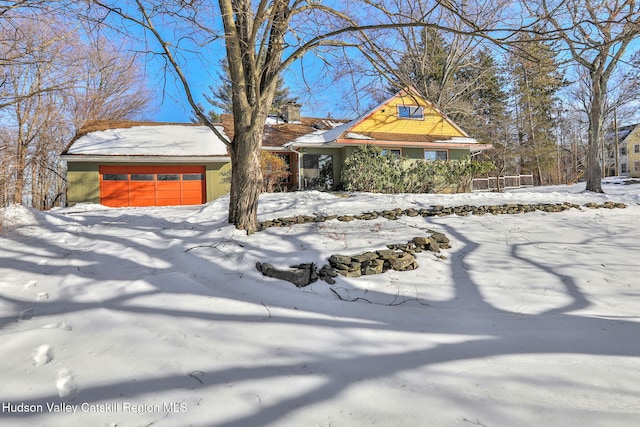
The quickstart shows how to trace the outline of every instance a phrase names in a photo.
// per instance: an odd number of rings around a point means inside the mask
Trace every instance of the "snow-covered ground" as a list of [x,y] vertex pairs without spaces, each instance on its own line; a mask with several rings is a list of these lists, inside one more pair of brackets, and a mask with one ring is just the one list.
[[[625,202],[627,209],[572,209],[566,212],[492,216],[404,217],[398,220],[338,221],[272,228],[248,237],[225,223],[227,198],[196,207],[111,209],[101,206],[79,206],[42,213],[15,206],[0,212],[3,226],[0,238],[0,425],[5,426],[427,426],[633,426],[640,421],[640,185],[606,184],[606,196],[582,192],[584,185],[537,188],[501,194],[419,195],[336,195],[314,192],[262,195],[259,219],[300,214],[355,214],[374,209],[531,202]],[[440,258],[431,253],[418,254],[418,270],[338,280],[333,289],[322,280],[300,290],[289,283],[262,276],[254,267],[257,260],[283,267],[302,262],[324,263],[331,254],[354,254],[424,235],[427,230],[443,231],[452,241]]]

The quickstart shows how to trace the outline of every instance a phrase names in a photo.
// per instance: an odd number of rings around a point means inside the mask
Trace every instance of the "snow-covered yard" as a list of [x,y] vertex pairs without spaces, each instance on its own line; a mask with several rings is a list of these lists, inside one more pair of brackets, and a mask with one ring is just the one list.
[[[4,426],[403,426],[633,426],[640,421],[640,185],[605,184],[606,196],[584,193],[581,186],[537,188],[503,194],[424,195],[337,195],[315,192],[262,195],[259,219],[300,214],[355,214],[374,209],[530,202],[625,202],[627,209],[573,209],[564,212],[493,216],[403,217],[396,221],[333,221],[269,229],[248,237],[225,223],[227,198],[198,207],[110,209],[100,206],[80,206],[41,213],[18,207],[5,208],[0,243],[0,406],[0,424]],[[255,268],[256,261],[267,261],[281,268],[305,261],[323,265],[331,254],[354,254],[424,235],[427,230],[443,231],[452,241],[439,259],[432,253],[417,254],[418,270],[354,278],[338,278],[333,290],[321,280],[301,290],[289,283],[262,276]]]

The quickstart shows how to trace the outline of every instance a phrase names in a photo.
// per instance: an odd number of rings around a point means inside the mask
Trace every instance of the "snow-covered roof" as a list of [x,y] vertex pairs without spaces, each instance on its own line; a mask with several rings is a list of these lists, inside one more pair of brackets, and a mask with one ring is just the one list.
[[346,123],[338,124],[333,128],[325,130],[318,130],[308,134],[303,135],[284,145],[286,146],[295,146],[318,145],[327,144],[336,140],[346,131],[351,128],[358,119]]
[[[67,148],[65,155],[112,156],[216,156],[228,156],[226,144],[206,126],[183,124],[163,124],[161,125],[146,125],[108,129],[89,132],[78,138]],[[222,126],[216,128],[224,134]]]

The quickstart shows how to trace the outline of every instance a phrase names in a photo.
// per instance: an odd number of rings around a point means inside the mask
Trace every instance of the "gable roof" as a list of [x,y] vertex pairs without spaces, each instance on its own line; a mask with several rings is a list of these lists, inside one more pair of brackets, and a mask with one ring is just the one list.
[[[288,145],[299,147],[333,146],[337,147],[367,143],[379,145],[432,148],[451,148],[453,143],[456,147],[480,150],[487,148],[491,145],[481,144],[470,136],[431,103],[420,96],[411,88],[397,93],[368,112],[349,122],[329,130],[318,130],[309,134],[299,136]],[[397,114],[398,105],[407,105],[423,107],[424,118],[420,119],[398,119]]]
[[[208,157],[228,157],[227,145],[221,140],[207,127],[202,125],[186,123],[172,123],[117,121],[99,121],[86,123],[67,146],[62,154],[65,160],[86,160],[90,157],[98,156],[102,159],[106,157],[142,157],[147,158],[170,157],[182,158],[191,157],[203,158]],[[222,126],[218,129],[223,131]]]

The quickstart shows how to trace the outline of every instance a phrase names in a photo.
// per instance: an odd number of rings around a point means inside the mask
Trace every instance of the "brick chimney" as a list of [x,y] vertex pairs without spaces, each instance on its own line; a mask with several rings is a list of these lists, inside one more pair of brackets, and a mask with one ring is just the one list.
[[301,118],[300,113],[301,105],[292,101],[282,106],[281,113],[284,118],[285,122],[299,122]]

